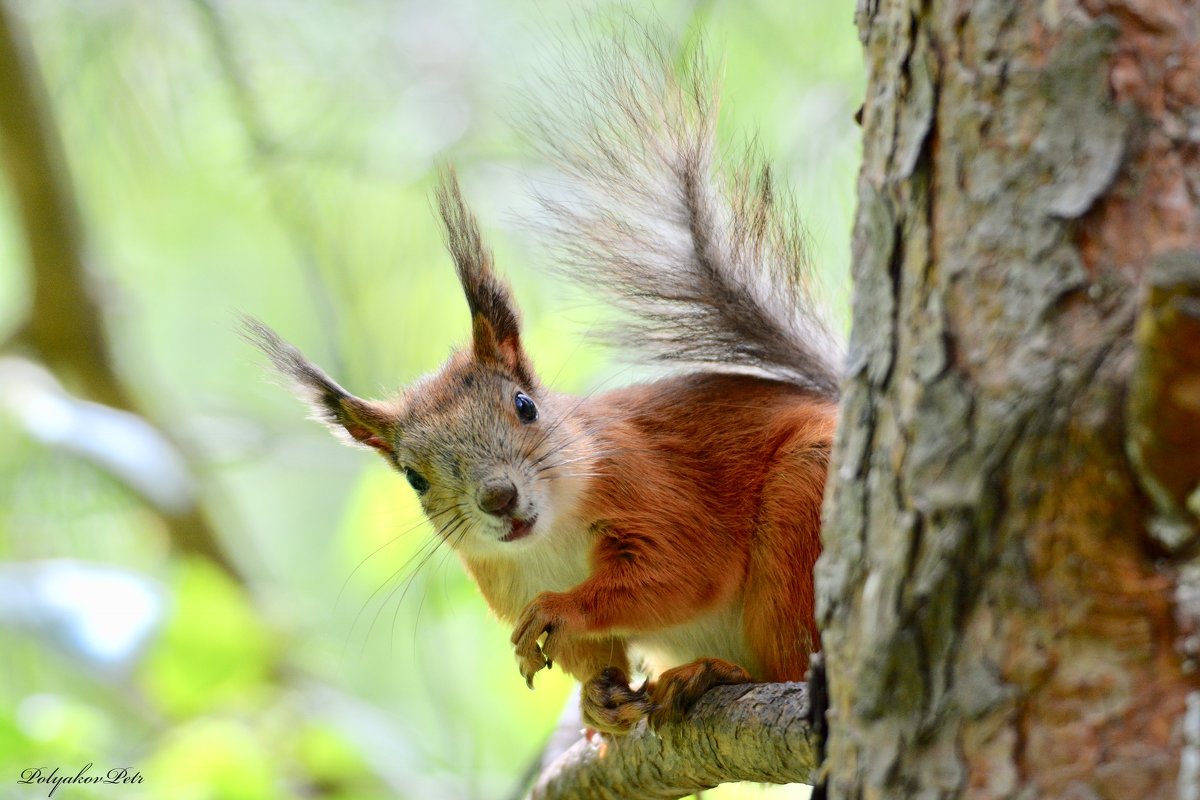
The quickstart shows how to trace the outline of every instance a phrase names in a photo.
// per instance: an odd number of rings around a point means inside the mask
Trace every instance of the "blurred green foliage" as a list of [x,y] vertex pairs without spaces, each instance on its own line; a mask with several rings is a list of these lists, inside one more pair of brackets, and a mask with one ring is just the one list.
[[[562,4],[521,0],[345,3],[26,0],[12,5],[30,31],[68,155],[119,370],[156,421],[192,452],[203,501],[250,581],[243,587],[205,563],[171,558],[167,531],[130,491],[99,469],[38,443],[0,409],[0,558],[11,577],[0,581],[0,797],[45,797],[45,789],[16,784],[22,769],[131,767],[145,776],[140,785],[60,787],[57,798],[506,797],[552,727],[570,686],[559,670],[541,674],[532,694],[516,672],[504,630],[490,615],[450,552],[436,551],[410,492],[380,462],[338,445],[263,375],[258,359],[233,331],[239,309],[267,320],[360,394],[383,393],[433,368],[467,333],[467,320],[427,197],[433,169],[454,162],[526,313],[528,346],[541,371],[559,390],[580,391],[628,376],[581,340],[599,311],[569,299],[539,268],[546,263],[518,222],[530,210],[523,181],[538,168],[509,126],[531,76],[544,69],[586,13]],[[850,0],[753,0],[691,3],[665,0],[630,7],[676,33],[700,25],[724,63],[723,137],[734,143],[754,134],[795,189],[834,306],[843,307],[859,142],[852,118],[861,98],[862,68]],[[41,567],[58,559],[119,566],[163,597],[162,616],[146,642],[105,660],[84,635],[105,620],[103,597],[65,606],[36,593]],[[29,301],[26,256],[7,188],[0,185],[0,342],[17,330]],[[760,790],[728,787],[717,798]]]
[[273,644],[271,632],[258,618],[234,585],[213,567],[203,562],[189,561],[177,569],[173,584],[174,610],[140,667],[141,681],[149,698],[170,718],[187,719],[224,706],[257,705],[270,678]]

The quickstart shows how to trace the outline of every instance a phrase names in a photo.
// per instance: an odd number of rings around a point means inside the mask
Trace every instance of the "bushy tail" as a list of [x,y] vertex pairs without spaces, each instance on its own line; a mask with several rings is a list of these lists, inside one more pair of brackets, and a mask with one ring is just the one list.
[[843,348],[812,297],[813,276],[794,206],[752,144],[728,166],[720,165],[716,139],[717,89],[699,46],[678,60],[661,45],[662,37],[625,25],[625,33],[592,51],[581,81],[559,90],[529,121],[537,145],[567,180],[562,189],[540,190],[538,199],[546,212],[545,223],[564,273],[591,292],[601,291],[632,320],[608,332],[608,338],[650,360],[753,369],[804,386],[826,397],[836,397]]

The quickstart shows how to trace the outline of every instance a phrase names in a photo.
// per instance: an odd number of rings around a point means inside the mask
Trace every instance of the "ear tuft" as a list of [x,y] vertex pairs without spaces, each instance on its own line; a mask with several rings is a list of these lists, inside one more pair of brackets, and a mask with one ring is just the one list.
[[507,284],[494,272],[492,253],[484,244],[477,220],[464,201],[454,169],[448,168],[442,173],[435,193],[445,232],[445,240],[451,255],[471,313],[474,351],[479,361],[496,361],[522,380],[533,378],[520,344],[520,317],[518,308]]
[[395,413],[384,404],[359,398],[349,393],[329,377],[322,369],[311,362],[296,348],[281,338],[271,328],[250,316],[241,316],[242,336],[266,355],[276,371],[288,380],[294,393],[308,405],[316,419],[326,424],[340,437],[351,443],[370,447],[388,456],[394,452],[392,442],[396,424]]

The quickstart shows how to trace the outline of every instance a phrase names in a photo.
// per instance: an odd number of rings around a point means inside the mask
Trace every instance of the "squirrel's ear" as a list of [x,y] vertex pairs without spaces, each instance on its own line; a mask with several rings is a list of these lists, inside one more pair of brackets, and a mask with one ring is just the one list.
[[306,358],[299,350],[279,337],[271,328],[250,317],[242,317],[243,336],[267,355],[273,367],[288,380],[295,393],[311,408],[314,418],[328,425],[339,437],[351,443],[370,447],[389,457],[394,456],[394,438],[397,420],[396,411],[391,405],[359,398],[349,393],[334,381],[322,370]]
[[444,225],[447,245],[452,257],[472,315],[472,332],[475,357],[479,361],[497,363],[523,381],[533,383],[532,371],[520,341],[520,314],[509,287],[494,271],[491,251],[484,245],[477,221],[465,203],[453,168],[442,173],[436,193],[440,214]]

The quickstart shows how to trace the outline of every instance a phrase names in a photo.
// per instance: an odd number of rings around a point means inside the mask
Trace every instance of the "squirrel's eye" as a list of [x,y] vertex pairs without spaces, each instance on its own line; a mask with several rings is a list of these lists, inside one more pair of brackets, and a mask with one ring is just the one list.
[[518,391],[514,398],[514,406],[519,419],[526,424],[534,422],[537,418],[538,414],[536,406],[531,398],[523,392]]
[[405,467],[404,471],[405,475],[412,488],[419,494],[424,494],[430,487],[428,481],[418,473],[410,468]]

